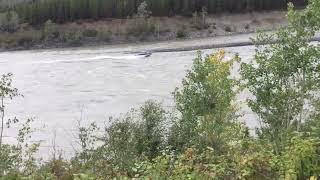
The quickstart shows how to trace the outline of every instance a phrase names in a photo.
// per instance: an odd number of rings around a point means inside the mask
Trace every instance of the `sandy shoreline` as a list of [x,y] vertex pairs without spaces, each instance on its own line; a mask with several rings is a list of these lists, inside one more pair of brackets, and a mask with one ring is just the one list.
[[[22,51],[37,50],[57,50],[62,49],[60,50],[71,49],[89,49],[93,48],[104,49],[119,49],[123,48],[125,52],[129,53],[142,52],[158,53],[165,52],[194,51],[193,50],[211,49],[233,47],[250,46],[255,45],[252,40],[258,33],[234,33],[236,34],[225,35],[213,37],[199,38],[187,39],[181,40],[159,41],[150,42],[132,43],[110,44],[99,44],[87,45],[76,47],[66,47],[44,48],[23,49],[19,50],[4,50],[0,52]],[[320,42],[320,31],[310,41],[316,41]],[[133,48],[128,48],[131,50],[126,49],[129,47],[135,47]],[[272,33],[272,31],[268,31],[267,33]],[[276,42],[271,43],[277,43]]]
[[[152,50],[149,52],[171,52],[184,51],[188,51],[206,49],[225,48],[230,47],[251,46],[256,44],[252,42],[251,38],[255,37],[256,33],[250,33],[248,34],[244,34],[229,36],[224,36],[219,38],[223,39],[229,42],[220,42],[219,39],[215,38],[208,38],[206,43],[201,44],[193,46],[185,46],[184,48],[182,44],[181,44],[182,46],[169,48],[157,49]],[[318,34],[309,41],[320,41],[320,34]],[[192,41],[196,41],[197,40],[193,40],[191,41],[187,41],[181,42],[181,43],[188,44],[192,44]],[[277,41],[273,41],[270,43],[277,43]],[[210,44],[207,42],[211,40]],[[201,39],[197,39],[200,40],[201,42]]]
[[[78,47],[116,46],[139,45],[154,43],[163,43],[175,41],[207,41],[204,39],[220,39],[226,37],[240,36],[244,34],[251,34],[260,31],[267,31],[274,30],[287,25],[286,15],[286,11],[262,11],[260,12],[244,13],[232,14],[228,13],[222,14],[214,14],[206,16],[206,27],[198,27],[193,17],[184,17],[180,16],[170,17],[152,17],[147,21],[156,28],[151,32],[143,33],[139,35],[132,33],[131,26],[135,23],[135,19],[104,19],[96,21],[85,20],[54,25],[59,37],[46,41],[41,40],[42,32],[41,27],[36,27],[28,26],[21,29],[14,33],[0,33],[0,51],[32,50],[39,49],[73,48]],[[64,42],[63,37],[69,33],[73,34],[81,35],[81,39],[76,43]],[[98,34],[94,37],[88,37],[84,33],[88,30],[102,32],[108,34]],[[178,34],[182,30],[185,32],[184,37],[179,37]],[[107,38],[106,42],[104,38]]]

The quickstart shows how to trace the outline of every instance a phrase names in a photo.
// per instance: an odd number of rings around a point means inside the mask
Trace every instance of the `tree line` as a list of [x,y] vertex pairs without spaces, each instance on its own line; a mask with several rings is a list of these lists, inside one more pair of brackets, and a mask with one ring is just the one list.
[[276,9],[284,9],[287,7],[287,3],[292,2],[296,5],[306,5],[307,0],[41,0],[43,1],[28,1],[25,3],[19,3],[13,7],[19,14],[23,21],[35,24],[44,22],[49,19],[59,23],[81,19],[119,18],[125,18],[136,13],[139,5],[144,1],[148,4],[148,7],[154,16],[189,15],[197,11],[201,11],[204,6],[208,13],[235,12],[245,12]]

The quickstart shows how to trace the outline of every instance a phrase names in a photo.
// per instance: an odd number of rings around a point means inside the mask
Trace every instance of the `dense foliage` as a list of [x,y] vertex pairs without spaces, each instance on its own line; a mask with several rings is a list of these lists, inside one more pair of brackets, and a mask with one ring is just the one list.
[[[56,22],[72,21],[78,19],[118,18],[126,18],[127,16],[131,16],[137,12],[139,6],[144,0],[39,0],[37,1],[28,1],[25,3],[12,3],[16,5],[4,7],[14,7],[24,22],[28,22],[34,24],[42,23],[50,19]],[[244,12],[256,10],[285,9],[288,2],[293,2],[298,5],[305,5],[306,0],[227,0],[145,0],[154,16],[186,15],[190,16],[196,11],[200,12],[203,7],[205,7],[209,13],[230,12]],[[9,4],[4,2],[3,2],[5,4]]]
[[[110,179],[114,178],[125,179],[281,179],[289,180],[306,179],[318,179],[320,175],[320,99],[319,95],[320,81],[320,48],[318,44],[308,42],[320,28],[320,0],[311,0],[309,6],[304,11],[294,11],[290,4],[288,18],[290,24],[273,35],[261,34],[254,40],[258,44],[253,62],[241,64],[241,78],[237,79],[230,74],[231,69],[235,63],[240,63],[238,56],[227,61],[223,50],[204,56],[199,52],[191,68],[182,82],[182,86],[173,93],[175,99],[176,107],[173,112],[166,112],[158,102],[148,101],[138,109],[132,111],[120,118],[110,119],[110,123],[102,128],[93,123],[89,126],[79,126],[79,132],[78,137],[81,148],[71,160],[65,160],[60,156],[55,154],[48,162],[37,162],[34,155],[40,144],[28,144],[27,140],[32,120],[28,120],[19,133],[17,145],[7,145],[0,136],[0,179]],[[257,116],[261,123],[255,135],[250,134],[247,126],[239,121],[235,99],[238,92],[246,89],[253,96],[248,101],[248,105]],[[0,85],[0,100],[6,101],[18,95],[17,89],[13,88],[11,82],[11,74],[1,76]],[[5,120],[5,107],[3,102],[0,109],[2,124]],[[9,119],[8,124],[17,122]],[[275,38],[280,41],[273,44]]]

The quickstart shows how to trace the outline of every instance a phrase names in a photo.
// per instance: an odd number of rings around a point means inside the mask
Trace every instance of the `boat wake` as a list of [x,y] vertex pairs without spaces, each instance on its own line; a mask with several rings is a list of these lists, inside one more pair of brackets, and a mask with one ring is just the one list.
[[111,55],[97,56],[90,59],[92,60],[98,60],[107,59],[124,60],[129,60],[145,58],[149,57],[153,54],[150,52],[136,52],[138,53],[130,54],[121,55],[109,56]]
[[107,59],[122,60],[131,60],[144,58],[144,56],[140,55],[122,55],[116,56],[118,55],[113,56],[107,55],[103,55],[105,56],[98,56],[90,58],[88,59],[91,60],[100,60]]

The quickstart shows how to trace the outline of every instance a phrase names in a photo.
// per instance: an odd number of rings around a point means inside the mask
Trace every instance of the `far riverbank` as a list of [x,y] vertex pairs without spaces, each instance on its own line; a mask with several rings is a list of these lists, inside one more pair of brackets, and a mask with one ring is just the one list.
[[[222,14],[208,15],[205,19],[205,23],[202,18],[174,16],[176,17],[152,17],[142,23],[140,20],[130,18],[126,19],[107,19],[96,21],[88,20],[84,20],[60,24],[49,22],[42,26],[33,27],[27,24],[21,24],[19,30],[13,33],[0,32],[0,51],[24,50],[62,48],[71,47],[87,47],[109,45],[116,45],[154,43],[165,43],[169,41],[209,41],[218,41],[222,37],[228,37],[241,36],[246,36],[260,30],[271,31],[287,25],[286,15],[286,11],[266,11],[264,12],[258,12],[234,14]],[[223,47],[226,42],[228,46],[235,46],[238,44],[229,44],[230,40],[225,42],[221,42],[219,46],[213,46],[214,47]],[[212,48],[211,45],[204,47]]]

